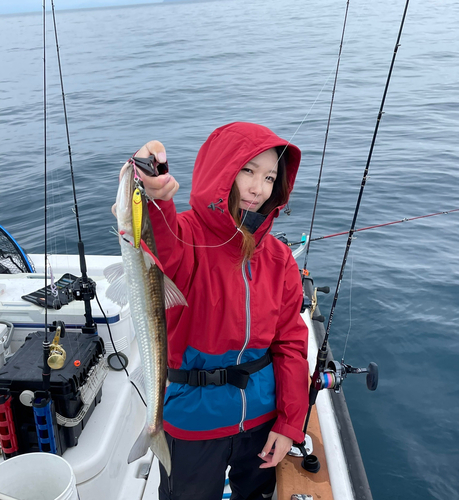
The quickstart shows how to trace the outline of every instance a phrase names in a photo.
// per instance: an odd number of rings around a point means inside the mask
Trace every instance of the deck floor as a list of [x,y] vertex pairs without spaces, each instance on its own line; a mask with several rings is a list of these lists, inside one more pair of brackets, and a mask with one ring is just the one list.
[[314,406],[312,411],[307,433],[311,437],[313,444],[313,453],[319,460],[321,467],[318,473],[311,473],[304,470],[301,466],[302,458],[298,457],[287,456],[277,467],[277,496],[278,500],[291,500],[292,494],[300,494],[312,496],[314,500],[333,500],[333,497],[323,443],[322,436],[320,430],[316,407]]

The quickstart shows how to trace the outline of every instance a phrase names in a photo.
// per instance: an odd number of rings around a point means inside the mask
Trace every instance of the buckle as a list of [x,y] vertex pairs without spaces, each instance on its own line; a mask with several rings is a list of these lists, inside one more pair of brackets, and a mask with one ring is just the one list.
[[226,369],[217,369],[212,371],[202,370],[198,370],[198,386],[206,386],[212,384],[219,386],[227,384],[227,373]]

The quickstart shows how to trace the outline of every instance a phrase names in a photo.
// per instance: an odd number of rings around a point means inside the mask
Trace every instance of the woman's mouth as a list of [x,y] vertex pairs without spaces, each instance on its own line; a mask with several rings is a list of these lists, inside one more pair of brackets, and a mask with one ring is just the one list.
[[241,203],[246,206],[244,207],[251,208],[256,208],[258,205],[258,201],[254,199],[255,200],[249,200],[251,201],[245,200],[241,200]]

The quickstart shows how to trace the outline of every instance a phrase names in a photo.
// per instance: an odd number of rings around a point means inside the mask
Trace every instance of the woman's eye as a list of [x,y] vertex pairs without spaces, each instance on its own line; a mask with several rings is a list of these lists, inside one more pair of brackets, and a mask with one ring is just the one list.
[[269,177],[266,177],[266,180],[270,182],[275,182],[275,178],[271,176],[267,176]]
[[250,168],[246,167],[242,168],[242,170],[248,173],[252,173],[252,170]]

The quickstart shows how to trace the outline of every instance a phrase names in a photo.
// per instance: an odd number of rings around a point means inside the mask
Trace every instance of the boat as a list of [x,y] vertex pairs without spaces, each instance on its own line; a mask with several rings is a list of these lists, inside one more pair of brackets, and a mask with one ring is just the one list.
[[[29,382],[23,380],[20,389],[13,387],[9,367],[26,372],[30,371],[21,353],[35,340],[34,363],[43,367],[42,346],[46,309],[37,303],[37,294],[43,296],[46,272],[53,271],[47,277],[47,283],[55,282],[69,301],[58,308],[47,308],[47,322],[55,333],[65,324],[65,336],[52,343],[67,351],[62,370],[51,370],[51,390],[54,407],[53,419],[58,438],[63,443],[55,453],[70,465],[73,495],[64,498],[87,500],[109,498],[115,500],[153,500],[158,498],[159,473],[158,462],[150,451],[142,458],[128,465],[127,456],[145,421],[145,407],[125,370],[132,374],[140,364],[138,349],[128,304],[121,308],[105,296],[108,284],[103,272],[106,266],[121,261],[121,256],[89,255],[85,256],[88,276],[95,283],[96,295],[91,302],[92,314],[98,333],[85,333],[85,303],[75,298],[79,293],[77,277],[80,273],[80,255],[49,255],[47,262],[44,255],[37,254],[27,255],[10,234],[5,231],[18,249],[17,255],[30,262],[30,270],[0,274],[0,433],[3,450],[0,460],[0,498],[30,498],[16,496],[16,485],[2,477],[2,469],[9,461],[22,470],[21,462],[34,455],[43,456],[42,444],[29,436],[35,425],[39,442],[40,428],[38,423],[28,422],[17,414],[31,410],[31,401],[40,381],[41,367]],[[303,455],[296,446],[277,467],[277,490],[274,497],[279,500],[302,499],[371,499],[371,493],[342,389],[337,392],[325,390],[319,392],[312,414],[304,445],[308,455],[316,457],[315,472],[308,472],[302,467]],[[316,303],[317,289],[310,277],[303,281],[307,308],[302,314],[309,328],[309,361],[312,377],[316,361],[317,352],[324,335],[323,318]],[[92,366],[81,372],[82,354],[72,343],[83,337],[98,338],[103,348],[92,356]],[[79,400],[76,405],[61,401],[68,397],[57,393],[56,385],[65,370],[75,371],[73,392],[69,398]],[[5,396],[9,386],[13,425],[8,428],[8,420],[5,416]],[[304,250],[306,239],[305,235],[293,255],[298,258]],[[22,445],[11,451],[12,431]],[[37,468],[40,474],[49,474],[48,484],[53,483],[53,471]],[[231,498],[228,484],[222,498]],[[12,258],[1,251],[4,263]],[[31,441],[24,453],[24,439]],[[28,438],[20,437],[26,426]],[[67,409],[71,415],[61,415]]]

